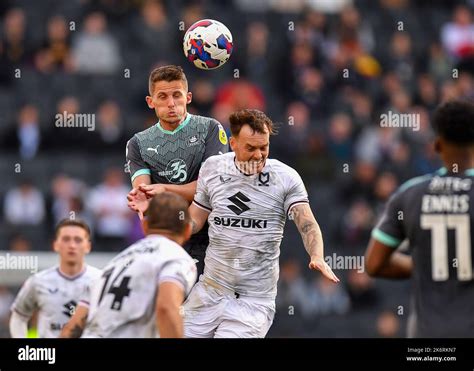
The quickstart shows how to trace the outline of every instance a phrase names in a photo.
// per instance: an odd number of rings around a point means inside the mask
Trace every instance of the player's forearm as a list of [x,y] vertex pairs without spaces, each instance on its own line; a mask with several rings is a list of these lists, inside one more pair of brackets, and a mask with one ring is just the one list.
[[167,191],[173,192],[180,195],[181,196],[191,203],[193,201],[196,191],[197,181],[194,181],[189,183],[180,185],[172,184],[163,184],[163,185]]
[[319,257],[324,258],[324,244],[321,230],[310,208],[309,204],[303,204],[292,207],[291,216],[295,223],[301,236],[305,249],[310,257]]
[[161,338],[183,338],[183,321],[181,316],[179,312],[179,308],[171,307],[158,308],[157,319],[157,324],[159,332]]
[[83,306],[78,306],[73,316],[67,324],[63,328],[60,334],[59,338],[80,338],[83,332],[86,325],[88,313],[88,308]]
[[373,277],[389,278],[396,279],[403,279],[410,278],[413,268],[413,261],[411,256],[398,252],[394,252],[390,257],[387,263],[377,268],[370,268],[366,270],[368,274]]
[[27,337],[28,329],[28,320],[22,316],[15,312],[12,312],[9,323],[10,334],[12,338],[25,338]]

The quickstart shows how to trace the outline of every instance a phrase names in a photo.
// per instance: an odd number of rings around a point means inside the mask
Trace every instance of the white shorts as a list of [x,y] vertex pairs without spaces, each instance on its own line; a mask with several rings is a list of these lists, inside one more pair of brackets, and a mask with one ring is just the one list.
[[205,279],[198,282],[193,288],[184,305],[184,336],[188,338],[264,338],[273,322],[275,311],[275,300],[270,298],[260,298],[245,296],[238,296],[233,292],[215,283]]

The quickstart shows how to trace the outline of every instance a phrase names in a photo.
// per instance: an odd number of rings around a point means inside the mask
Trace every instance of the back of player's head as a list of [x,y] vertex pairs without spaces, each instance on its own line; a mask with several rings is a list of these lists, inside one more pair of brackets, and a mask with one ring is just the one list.
[[188,85],[186,76],[182,68],[183,67],[172,65],[168,65],[164,66],[158,67],[152,70],[149,77],[149,88],[150,94],[153,94],[154,86],[155,83],[161,81],[165,81],[169,82],[174,81],[183,81],[185,86],[186,90],[188,89]]
[[182,197],[174,193],[168,192],[163,192],[153,197],[150,202],[147,212],[147,224],[148,230],[156,230],[156,229],[168,231],[173,234],[181,234],[185,229],[187,224],[190,223],[190,217],[188,211],[188,202]]
[[89,227],[85,221],[78,219],[69,219],[67,218],[62,220],[56,225],[55,230],[55,239],[57,239],[59,235],[61,228],[69,226],[73,226],[81,228],[87,233],[87,237],[90,238],[91,232]]
[[437,108],[434,114],[433,121],[433,127],[437,135],[439,136],[448,142],[459,145],[474,145],[474,104],[466,101],[448,101]]
[[241,129],[245,124],[249,125],[251,129],[255,132],[264,134],[264,133],[268,132],[271,134],[275,134],[274,125],[270,118],[269,118],[262,112],[258,110],[254,109],[242,109],[244,110],[237,111],[231,114],[229,118],[230,124],[230,128],[231,132],[234,137],[240,133]]

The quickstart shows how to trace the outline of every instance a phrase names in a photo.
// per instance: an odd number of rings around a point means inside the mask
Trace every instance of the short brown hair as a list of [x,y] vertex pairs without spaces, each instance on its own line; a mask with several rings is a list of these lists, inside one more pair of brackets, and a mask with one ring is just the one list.
[[167,65],[165,66],[158,67],[152,70],[149,77],[149,87],[150,95],[153,94],[154,83],[161,81],[165,81],[169,82],[174,81],[183,81],[185,85],[186,90],[188,89],[188,85],[186,76],[183,71],[182,67],[173,65]]
[[85,221],[78,219],[71,219],[65,218],[67,219],[63,219],[56,225],[55,230],[55,237],[53,238],[57,239],[58,236],[61,228],[68,226],[74,226],[79,227],[85,230],[87,234],[87,235],[90,239],[91,233],[90,228]]
[[188,202],[182,197],[174,193],[167,191],[154,196],[151,200],[146,214],[148,226],[149,229],[159,229],[166,230],[174,234],[182,234],[186,226],[190,221],[190,217],[188,211]]
[[231,114],[229,118],[230,124],[230,129],[233,136],[237,136],[240,132],[242,126],[246,124],[250,126],[254,132],[262,133],[266,133],[267,129],[270,134],[275,134],[274,125],[270,118],[269,118],[262,112],[258,110],[254,109],[246,109],[238,111]]

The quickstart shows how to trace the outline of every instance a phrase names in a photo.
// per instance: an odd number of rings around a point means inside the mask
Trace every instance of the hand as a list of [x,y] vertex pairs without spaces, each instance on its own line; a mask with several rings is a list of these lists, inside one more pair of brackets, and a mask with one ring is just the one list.
[[149,205],[149,200],[145,193],[138,190],[138,189],[134,188],[128,193],[127,197],[128,203],[128,207],[132,210],[138,213],[139,216],[141,220],[143,220],[144,214],[146,211]]
[[322,257],[314,256],[312,256],[309,264],[309,268],[312,270],[319,270],[324,276],[330,280],[335,283],[340,282],[340,281],[329,266],[324,260]]
[[150,198],[156,195],[166,191],[166,189],[164,185],[160,184],[143,184],[145,183],[138,185],[138,190],[146,194],[147,198]]

